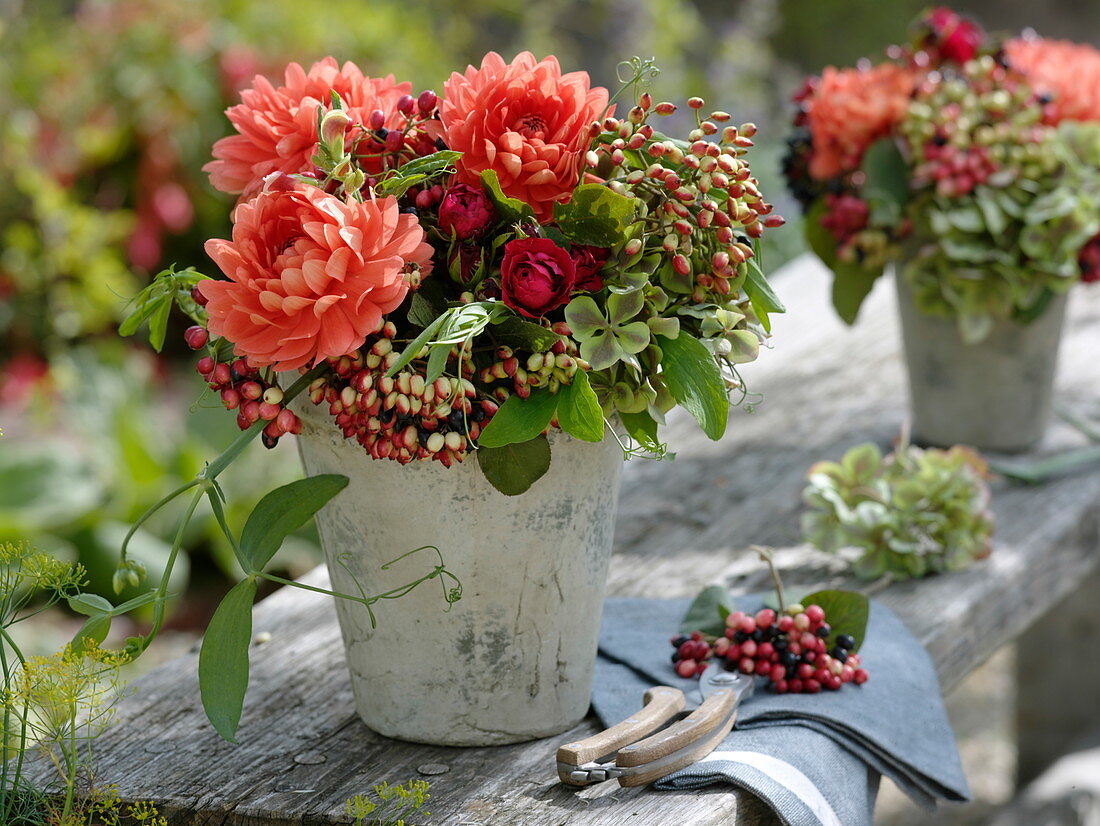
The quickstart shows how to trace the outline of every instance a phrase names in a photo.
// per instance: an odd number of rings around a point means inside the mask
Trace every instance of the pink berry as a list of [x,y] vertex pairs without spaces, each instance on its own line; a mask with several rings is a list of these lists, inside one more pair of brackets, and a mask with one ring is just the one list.
[[266,421],[273,421],[280,413],[280,406],[263,402],[259,406],[259,417]]
[[869,675],[867,671],[861,668],[855,670],[854,675],[854,681],[857,685],[861,685],[869,679]]
[[755,674],[759,676],[768,676],[771,672],[771,664],[764,660],[757,660],[755,663]]
[[736,611],[727,616],[726,620],[726,624],[728,628],[739,629],[741,621],[745,616],[744,612]]
[[807,607],[805,613],[812,624],[817,625],[822,623],[825,618],[825,611],[819,606],[815,604],[812,604]]
[[224,363],[220,363],[215,366],[210,379],[211,382],[220,386],[224,386],[229,384],[231,380],[230,367]]
[[694,643],[695,647],[695,659],[702,660],[711,656],[711,648],[705,641],[697,641]]
[[854,678],[855,670],[850,666],[844,665],[841,670],[840,678],[843,683],[851,682]]
[[703,662],[698,662],[696,669],[695,676],[700,676],[706,671],[710,664]]
[[694,660],[690,659],[681,659],[675,666],[675,670],[679,676],[689,679],[695,675],[696,671],[696,664]]
[[811,624],[808,616],[804,612],[797,614],[794,618],[794,628],[801,632],[809,630]]
[[769,642],[758,643],[756,657],[759,659],[772,660],[776,653],[773,644]]
[[776,616],[775,611],[769,608],[765,608],[755,614],[755,620],[757,627],[764,629],[768,628],[775,622]]
[[755,670],[755,663],[750,657],[743,657],[740,661],[738,665],[740,671],[745,674],[753,674]]
[[741,646],[741,653],[743,657],[752,658],[756,657],[758,649],[757,643],[751,639],[747,639]]
[[734,662],[740,659],[743,655],[741,646],[737,644],[731,644],[727,650],[725,655],[730,661]]
[[221,391],[221,396],[223,404],[227,410],[232,410],[237,408],[240,404],[241,398],[240,394],[236,389],[228,388]]
[[678,648],[677,653],[681,660],[693,659],[695,649],[693,640],[689,640],[682,643]]
[[719,637],[716,641],[713,647],[714,654],[719,657],[723,657],[729,649],[731,644],[729,639],[725,637]]
[[756,622],[752,617],[744,616],[741,621],[740,626],[740,630],[747,634],[752,634],[756,629]]
[[804,650],[817,650],[820,642],[819,638],[810,632],[806,631],[800,636],[799,641]]
[[804,687],[802,680],[796,678],[789,681],[788,685],[790,693],[802,693]]
[[784,679],[786,674],[786,668],[779,664],[771,665],[769,677],[772,682],[777,683]]
[[812,678],[804,681],[804,689],[806,693],[815,694],[821,692],[821,684],[815,679]]
[[794,626],[794,621],[792,617],[785,615],[778,618],[777,625],[780,631],[786,633],[792,630]]
[[196,366],[197,371],[205,378],[208,378],[212,373],[214,371],[215,365],[214,359],[208,356],[200,359]]
[[778,694],[784,694],[788,692],[789,688],[789,684],[784,678],[775,682],[773,687],[775,692]]
[[206,329],[200,326],[195,325],[187,328],[184,333],[184,337],[185,341],[190,348],[194,350],[200,349],[206,345],[209,339],[209,335]]
[[690,639],[694,641],[703,641],[703,636],[700,631],[693,631],[690,635]]
[[834,675],[830,675],[828,680],[824,684],[827,689],[834,691],[838,690],[842,687],[842,682],[840,678]]
[[815,671],[814,667],[811,664],[803,663],[797,666],[797,676],[801,679],[809,679],[814,675]]
[[421,112],[426,114],[435,109],[438,101],[438,97],[434,91],[430,90],[426,90],[420,94],[417,100],[417,107]]
[[240,390],[242,396],[249,400],[259,400],[262,396],[264,392],[262,385],[254,381],[246,381],[241,385]]

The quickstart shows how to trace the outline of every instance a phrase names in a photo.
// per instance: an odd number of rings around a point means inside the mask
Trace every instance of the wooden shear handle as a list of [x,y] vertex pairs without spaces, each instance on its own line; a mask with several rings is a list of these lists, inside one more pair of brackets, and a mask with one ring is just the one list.
[[[646,691],[644,699],[645,706],[637,713],[602,732],[582,740],[561,745],[557,753],[557,762],[571,766],[579,766],[615,752],[660,727],[685,708],[686,702],[683,691],[667,686],[657,686]],[[559,768],[559,778],[565,783],[572,785],[586,785],[571,780],[568,771]]]
[[639,786],[648,784],[674,771],[697,762],[715,749],[731,730],[735,720],[737,697],[732,689],[722,689],[709,696],[701,705],[686,718],[639,742],[622,747],[618,752],[616,763],[619,767],[644,767],[639,771],[619,778],[621,786]]

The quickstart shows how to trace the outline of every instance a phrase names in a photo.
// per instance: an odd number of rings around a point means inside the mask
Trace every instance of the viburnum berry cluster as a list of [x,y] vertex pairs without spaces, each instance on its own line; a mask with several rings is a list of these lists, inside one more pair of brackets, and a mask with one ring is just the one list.
[[1100,76],[1100,52],[1091,47],[1041,39],[1031,33],[1017,38],[991,37],[975,22],[941,6],[917,19],[910,43],[888,47],[885,61],[844,69],[829,67],[805,82],[793,97],[797,108],[785,171],[791,191],[805,206],[807,241],[835,275],[834,305],[845,320],[852,322],[874,279],[897,260],[922,312],[957,318],[964,340],[976,341],[987,335],[995,319],[1034,317],[1054,294],[1068,290],[1077,280],[1097,280],[1090,247],[1097,243],[1100,225],[1100,99],[1082,79]]
[[824,690],[838,691],[845,683],[863,684],[869,677],[855,648],[855,638],[846,634],[834,635],[821,606],[794,604],[780,614],[770,608],[764,608],[754,614],[736,611],[726,617],[724,635],[709,639],[699,631],[673,637],[670,642],[675,649],[672,659],[677,675],[686,678],[698,677],[712,664],[725,669],[765,678],[767,688],[776,693],[818,693]]

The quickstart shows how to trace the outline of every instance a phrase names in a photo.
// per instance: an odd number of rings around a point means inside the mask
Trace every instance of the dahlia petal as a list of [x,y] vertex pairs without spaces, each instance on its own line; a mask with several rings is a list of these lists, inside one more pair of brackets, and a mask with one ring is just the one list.
[[327,274],[324,261],[317,259],[312,259],[304,262],[302,268],[302,273],[306,283],[313,292],[318,293],[322,293],[327,287],[329,283],[329,278]]

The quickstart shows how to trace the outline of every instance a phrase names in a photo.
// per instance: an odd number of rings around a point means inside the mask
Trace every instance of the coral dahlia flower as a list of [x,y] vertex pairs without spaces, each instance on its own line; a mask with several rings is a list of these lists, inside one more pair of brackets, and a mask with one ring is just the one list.
[[1034,37],[1010,39],[1003,48],[1011,65],[1026,75],[1037,92],[1050,95],[1052,99],[1045,111],[1045,120],[1053,125],[1064,120],[1085,121],[1100,121],[1100,51],[1089,45]]
[[260,189],[263,178],[274,172],[293,174],[310,171],[313,167],[311,159],[317,145],[317,109],[331,106],[331,91],[339,93],[353,123],[366,123],[372,111],[381,110],[386,114],[385,127],[396,126],[400,117],[396,110],[397,101],[411,90],[411,83],[396,83],[392,75],[379,79],[366,77],[358,67],[350,61],[339,67],[334,58],[329,57],[311,66],[307,73],[298,63],[290,63],[285,72],[284,85],[275,87],[263,76],[255,76],[252,87],[241,93],[242,101],[225,112],[238,134],[219,139],[213,147],[214,160],[204,166],[214,187],[224,192],[251,195]]
[[409,292],[404,272],[413,266],[428,272],[432,251],[415,216],[401,213],[394,197],[345,202],[312,186],[289,190],[263,192],[235,209],[232,240],[213,239],[206,243],[206,251],[229,279],[200,281],[199,290],[206,299],[209,331],[232,342],[237,355],[247,357],[251,364],[289,370],[353,352],[380,326],[383,315],[397,308]]
[[891,63],[884,63],[869,69],[846,69],[826,68],[812,94],[804,98],[803,105],[806,110],[806,123],[812,134],[812,155],[809,166],[810,175],[819,180],[826,180],[857,168],[864,152],[874,141],[890,134],[905,116],[914,86],[914,76],[907,68]]
[[521,53],[508,65],[498,53],[489,52],[478,69],[468,65],[465,74],[454,73],[445,84],[441,115],[447,145],[463,154],[457,165],[459,182],[480,186],[480,172],[491,169],[497,173],[504,194],[529,203],[542,223],[552,218],[553,203],[566,200],[577,184],[589,138],[588,127],[603,116],[608,102],[608,91],[601,87],[591,88],[587,72],[562,73],[558,61],[552,56],[538,62],[530,52]]

